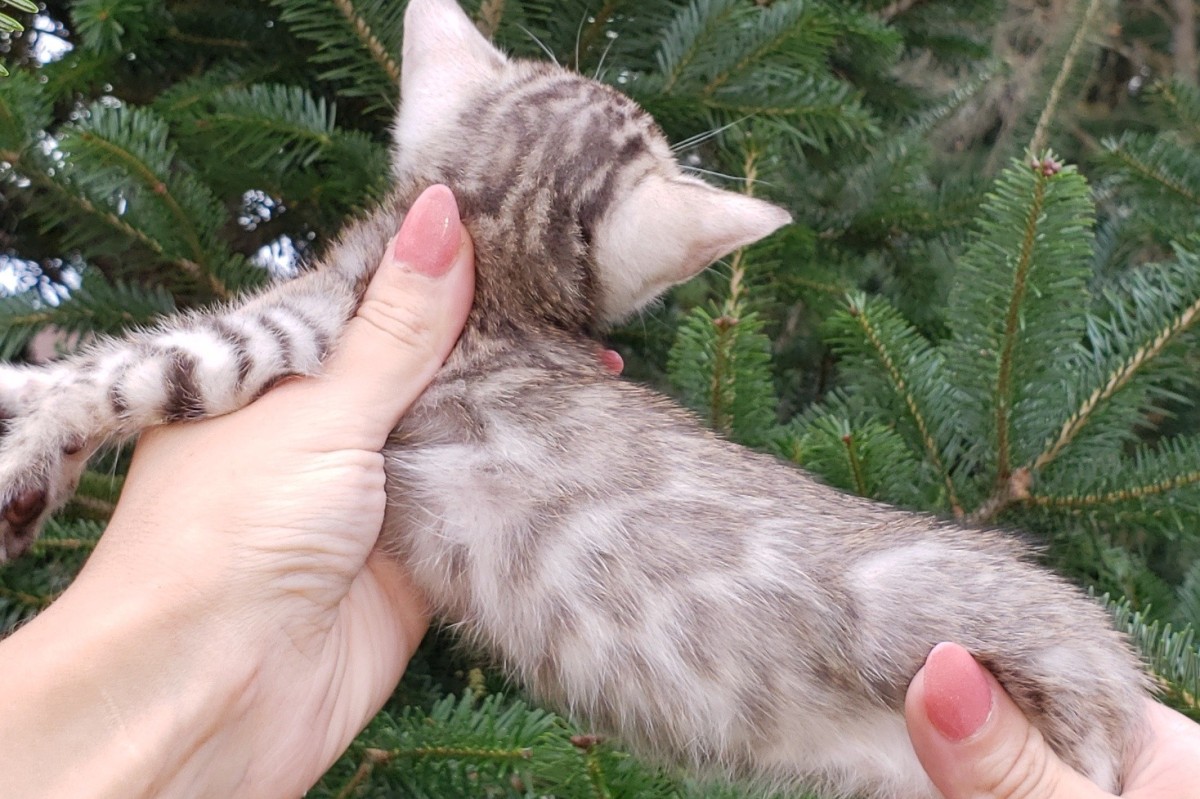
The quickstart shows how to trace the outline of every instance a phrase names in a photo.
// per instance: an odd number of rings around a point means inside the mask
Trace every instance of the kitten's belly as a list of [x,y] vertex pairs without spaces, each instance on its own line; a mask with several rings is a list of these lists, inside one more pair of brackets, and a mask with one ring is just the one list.
[[1018,549],[980,531],[961,531],[926,517],[883,508],[824,488],[793,469],[687,432],[653,444],[653,454],[639,453],[630,430],[614,434],[618,446],[596,434],[583,443],[552,430],[525,429],[481,443],[456,441],[389,451],[389,514],[386,533],[443,620],[491,655],[539,698],[605,732],[615,732],[641,756],[769,783],[823,786],[829,796],[855,792],[877,797],[935,797],[909,745],[901,711],[905,687],[934,643],[955,640],[988,660],[1013,695],[1065,759],[1110,789],[1115,785],[1125,741],[1136,735],[1140,682],[1136,667],[1097,609],[1050,576],[1017,560]]
[[[642,582],[628,601],[617,583],[628,577],[627,563],[603,561],[600,546],[616,523],[602,514],[569,520],[573,535],[557,535],[554,525],[522,508],[519,487],[505,486],[471,465],[467,451],[433,455],[410,451],[396,455],[390,535],[441,619],[502,663],[534,696],[601,732],[614,733],[642,757],[767,784],[821,786],[831,794],[932,799],[937,796],[913,754],[901,715],[862,698],[846,697],[802,676],[810,667],[792,667],[773,641],[762,651],[721,633],[735,613],[724,612],[708,626],[686,609],[694,594],[719,602],[730,590],[715,580],[682,593],[665,584],[652,591]],[[587,589],[596,570],[608,570],[608,596],[595,596]]]

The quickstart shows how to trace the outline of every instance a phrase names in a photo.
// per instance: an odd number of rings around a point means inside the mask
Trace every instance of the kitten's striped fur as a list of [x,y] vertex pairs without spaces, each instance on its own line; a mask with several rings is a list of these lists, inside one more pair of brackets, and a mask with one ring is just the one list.
[[764,203],[711,189],[681,175],[658,129],[633,103],[606,87],[550,66],[508,61],[485,41],[451,0],[412,0],[406,19],[403,106],[397,122],[396,195],[369,218],[348,228],[316,271],[224,310],[169,320],[159,329],[100,343],[47,369],[11,368],[0,372],[0,399],[12,422],[0,454],[0,560],[25,549],[47,514],[71,493],[85,460],[102,440],[129,437],[150,424],[221,414],[245,405],[283,375],[317,372],[408,205],[425,186],[441,181],[454,189],[478,252],[477,298],[466,331],[441,373],[396,430],[388,449],[390,505],[385,539],[407,563],[442,619],[491,653],[536,696],[616,734],[645,756],[770,785],[814,787],[831,796],[936,797],[912,752],[901,715],[905,688],[934,643],[962,642],[993,670],[1063,758],[1108,789],[1115,789],[1137,735],[1146,683],[1138,662],[1095,605],[1057,578],[1028,563],[1020,546],[990,531],[972,531],[841,494],[774,460],[718,440],[666,399],[607,374],[596,362],[593,329],[634,312],[669,285],[785,223],[788,215]]

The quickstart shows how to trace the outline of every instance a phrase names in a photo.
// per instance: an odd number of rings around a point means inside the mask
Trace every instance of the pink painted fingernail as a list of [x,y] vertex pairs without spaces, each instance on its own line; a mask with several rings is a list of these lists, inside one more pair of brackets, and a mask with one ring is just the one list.
[[393,244],[392,257],[403,268],[431,277],[440,277],[449,271],[461,244],[462,232],[457,203],[451,190],[443,185],[434,185],[423,192],[409,211]]
[[984,724],[991,714],[993,699],[991,686],[982,668],[966,650],[956,645],[941,643],[932,650],[924,665],[925,706],[928,717],[938,731],[951,742],[961,741],[975,734]]

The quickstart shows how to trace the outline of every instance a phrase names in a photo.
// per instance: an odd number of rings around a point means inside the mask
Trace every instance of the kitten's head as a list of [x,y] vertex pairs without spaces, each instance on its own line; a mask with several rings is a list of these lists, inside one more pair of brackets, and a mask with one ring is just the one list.
[[545,302],[578,302],[605,322],[627,318],[670,286],[693,277],[716,260],[767,235],[791,220],[788,212],[763,201],[713,188],[682,173],[659,127],[634,102],[609,87],[553,65],[508,59],[484,38],[454,0],[411,0],[406,13],[402,76],[402,105],[396,124],[395,176],[400,186],[418,187],[444,181],[455,191],[480,248],[501,248],[518,261],[577,270],[534,287]]

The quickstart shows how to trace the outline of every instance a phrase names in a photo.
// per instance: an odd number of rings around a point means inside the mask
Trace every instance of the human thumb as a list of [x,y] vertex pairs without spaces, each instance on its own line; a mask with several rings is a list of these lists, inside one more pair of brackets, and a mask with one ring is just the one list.
[[1110,795],[1062,763],[993,676],[983,669],[963,647],[945,642],[935,647],[910,685],[906,699],[906,718],[911,741],[923,768],[946,799],[1113,799]]
[[391,241],[354,317],[349,322],[325,372],[329,379],[323,382],[324,400],[371,437],[363,448],[379,449],[410,404],[421,394],[454,346],[470,309],[474,285],[472,240],[461,222],[455,198],[448,187],[437,184],[424,191],[410,209],[396,237]]

